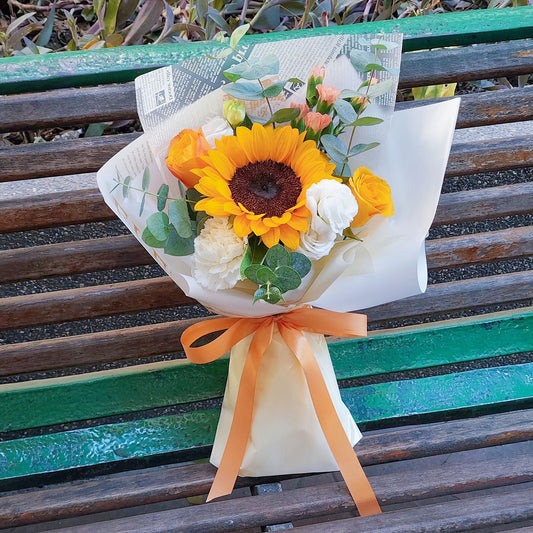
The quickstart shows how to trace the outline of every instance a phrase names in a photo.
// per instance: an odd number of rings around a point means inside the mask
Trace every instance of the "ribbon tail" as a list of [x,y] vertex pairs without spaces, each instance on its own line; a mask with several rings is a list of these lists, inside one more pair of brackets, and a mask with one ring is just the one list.
[[251,429],[258,368],[262,357],[272,339],[274,323],[271,321],[255,332],[250,345],[241,377],[232,423],[221,461],[206,501],[208,502],[219,497],[231,494],[243,460]]
[[339,419],[321,372],[311,347],[300,330],[280,324],[278,326],[281,334],[287,344],[297,357],[303,368],[313,404],[326,439],[338,465],[345,482],[361,516],[367,516],[381,513],[381,509],[372,488],[350,443]]

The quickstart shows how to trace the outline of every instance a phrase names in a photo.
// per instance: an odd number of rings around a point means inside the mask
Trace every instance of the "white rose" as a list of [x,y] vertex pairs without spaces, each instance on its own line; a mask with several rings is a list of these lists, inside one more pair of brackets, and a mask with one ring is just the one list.
[[358,209],[357,201],[348,187],[334,180],[326,179],[312,185],[307,191],[307,200],[306,205],[312,216],[308,231],[301,235],[299,250],[313,260],[317,260],[327,255],[333,246],[338,235],[342,233],[357,213]]
[[221,137],[234,134],[233,130],[226,120],[221,117],[215,117],[202,126],[202,130],[207,141],[211,148],[215,149],[215,140],[220,139]]
[[202,286],[211,290],[220,290],[232,288],[240,278],[240,267],[247,243],[247,238],[239,238],[233,230],[228,218],[209,218],[200,234],[194,241],[194,252],[192,256],[192,274],[195,280]]
[[311,198],[317,210],[312,210],[313,218],[317,215],[326,223],[330,226],[333,231],[340,235],[348,227],[358,211],[358,206],[357,201],[348,186],[342,184],[334,180],[326,179],[312,185],[307,191],[307,203],[308,209]]

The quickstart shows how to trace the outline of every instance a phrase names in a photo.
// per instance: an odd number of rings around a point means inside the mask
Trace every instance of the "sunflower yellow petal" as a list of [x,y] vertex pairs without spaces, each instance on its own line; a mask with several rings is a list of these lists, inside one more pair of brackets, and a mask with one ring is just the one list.
[[284,225],[279,227],[280,233],[280,240],[284,243],[286,247],[292,250],[296,250],[298,248],[300,241],[300,233],[288,225]]
[[280,230],[277,226],[276,228],[270,228],[268,232],[261,236],[263,243],[269,248],[273,247],[274,246],[279,243],[280,235]]
[[250,222],[247,217],[243,214],[235,217],[233,225],[233,229],[238,237],[243,238],[251,233],[251,226]]

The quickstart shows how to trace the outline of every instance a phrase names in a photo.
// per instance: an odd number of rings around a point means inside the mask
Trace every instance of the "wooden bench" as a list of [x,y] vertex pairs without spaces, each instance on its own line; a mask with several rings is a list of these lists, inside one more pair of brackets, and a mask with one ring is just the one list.
[[[380,516],[357,518],[354,505],[338,473],[289,477],[281,479],[239,479],[232,497],[202,505],[216,471],[207,461],[223,395],[227,359],[200,367],[183,360],[179,342],[181,331],[207,313],[177,289],[107,209],[95,185],[94,171],[139,133],[0,147],[0,167],[1,183],[0,320],[2,330],[0,352],[0,526],[14,532],[223,531],[265,531],[300,527],[308,531],[527,531],[533,523],[532,437],[533,433],[532,238],[531,230],[533,139],[524,121],[533,120],[533,89],[529,87],[464,95],[457,128],[475,128],[454,142],[439,207],[427,246],[431,283],[426,294],[367,310],[371,331],[367,340],[328,339],[344,400],[365,433],[356,449],[385,512]],[[0,60],[0,124],[0,132],[10,132],[136,118],[132,78],[140,72],[203,51],[203,45],[162,45]],[[406,34],[400,84],[402,88],[533,73],[533,7],[423,17],[351,27],[354,32],[400,29]],[[61,176],[61,192],[47,191],[49,176]],[[485,126],[496,125],[496,130],[488,140]],[[417,104],[401,102],[398,110]]]

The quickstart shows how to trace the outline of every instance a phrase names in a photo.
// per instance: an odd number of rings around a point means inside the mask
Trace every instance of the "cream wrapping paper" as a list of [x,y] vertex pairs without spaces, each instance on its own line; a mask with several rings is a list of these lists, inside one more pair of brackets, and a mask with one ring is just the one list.
[[[366,308],[425,292],[427,277],[424,241],[435,213],[451,144],[460,99],[393,113],[391,100],[382,105],[370,104],[369,116],[381,116],[385,122],[378,127],[360,128],[362,135],[356,142],[382,141],[378,148],[358,155],[351,167],[366,166],[390,183],[396,212],[392,218],[374,217],[360,234],[364,242],[345,241],[337,243],[329,255],[315,263],[300,289],[286,293],[286,304],[251,303],[255,287],[249,282],[239,282],[233,289],[212,291],[200,286],[191,275],[191,257],[170,256],[145,244],[140,238],[148,217],[157,210],[156,200],[148,195],[143,214],[138,213],[143,193],[132,189],[126,196],[122,187],[115,188],[116,180],[131,176],[133,185],[140,186],[144,170],[148,168],[151,175],[150,191],[156,192],[162,183],[169,184],[171,197],[180,197],[178,182],[165,167],[164,160],[170,139],[183,128],[198,128],[221,116],[223,92],[214,88],[169,114],[164,107],[156,122],[143,124],[147,132],[112,158],[97,174],[98,185],[106,202],[158,263],[186,294],[217,314],[238,317],[261,317],[286,312],[306,304],[334,311],[352,311]],[[252,427],[240,475],[257,476],[338,470],[337,466],[318,422],[301,366],[276,331],[272,343],[263,357],[258,374]],[[231,350],[229,373],[220,420],[211,457],[212,464],[219,464],[229,434],[239,383],[250,339],[246,337]],[[304,332],[312,347],[342,425],[351,444],[355,444],[362,436],[351,415],[342,402],[326,343],[323,335]],[[172,85],[172,69],[167,67],[141,77],[137,87],[140,107],[154,115],[159,113],[157,101],[178,101],[176,93],[184,89]],[[342,55],[327,70],[326,80],[340,89],[358,86],[357,74]],[[345,46],[348,38],[338,37],[334,42],[325,38],[310,39],[326,61]],[[307,43],[300,43],[306,69],[320,63],[320,59],[311,61]],[[260,54],[283,49],[284,43],[270,43],[266,47],[255,46]],[[284,55],[282,69],[290,71],[294,61]],[[301,93],[296,92],[286,101],[301,101]],[[293,50],[301,40],[295,40],[290,43]]]

